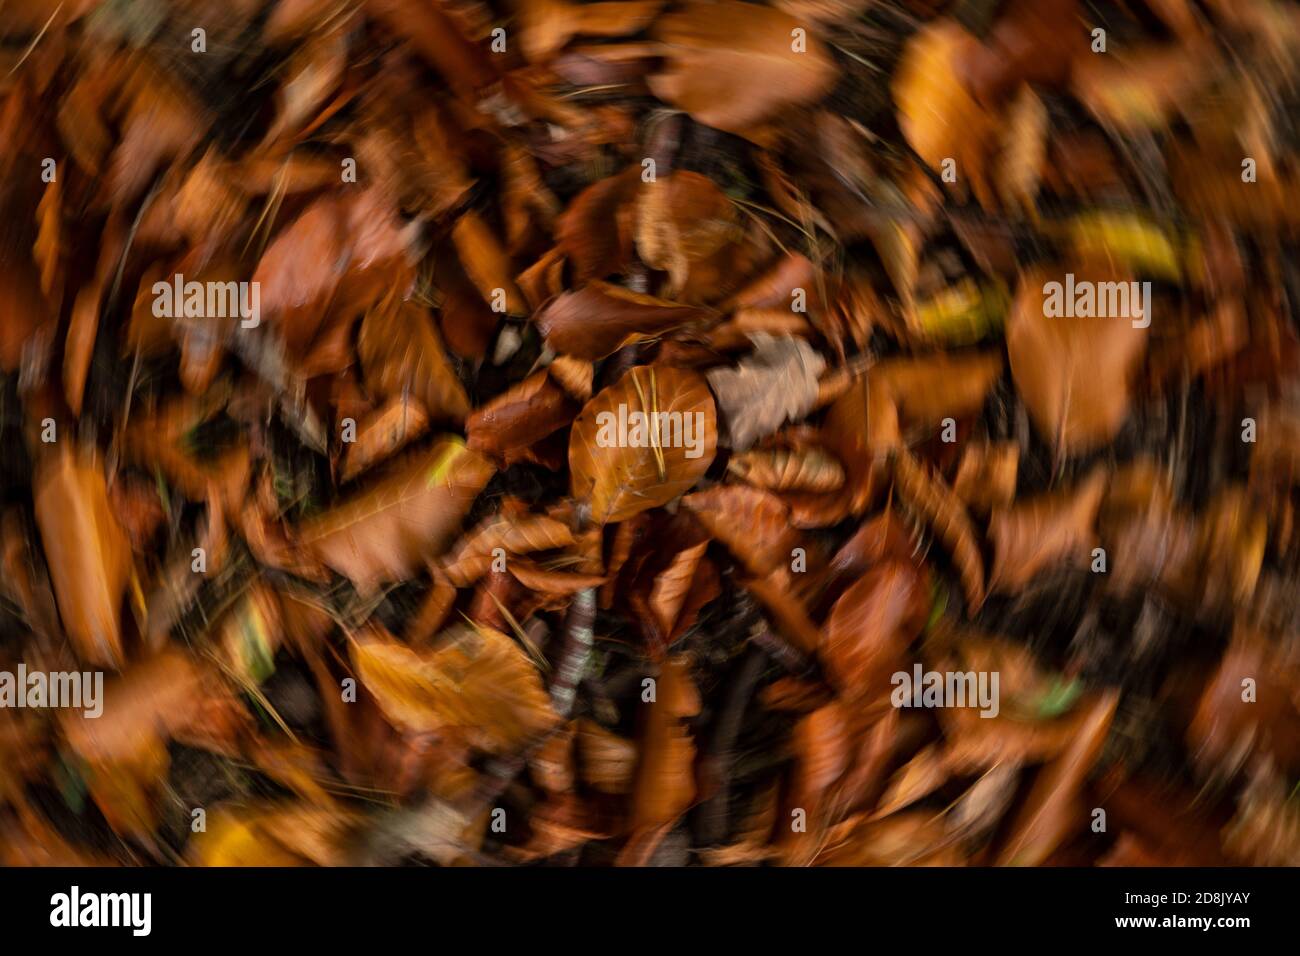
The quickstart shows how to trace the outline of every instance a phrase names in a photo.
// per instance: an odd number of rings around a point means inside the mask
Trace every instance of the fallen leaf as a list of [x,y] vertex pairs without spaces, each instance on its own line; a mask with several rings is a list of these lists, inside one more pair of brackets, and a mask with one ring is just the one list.
[[559,722],[534,664],[518,644],[497,630],[482,628],[459,628],[432,651],[417,653],[373,628],[354,643],[351,652],[362,685],[373,695],[387,718],[400,726],[423,732],[447,730],[463,735],[472,745],[491,753],[510,753],[518,750]]
[[728,462],[728,471],[749,484],[779,492],[788,491],[826,492],[838,489],[844,482],[844,471],[838,460],[814,446],[804,449],[779,448],[770,450],[755,450],[732,456]]
[[96,458],[79,458],[66,443],[54,445],[38,460],[33,481],[35,512],[63,625],[79,658],[89,664],[118,669],[125,661],[120,615],[121,602],[133,572],[130,545],[113,512],[101,466]]
[[584,500],[593,521],[604,524],[625,519],[637,513],[664,504],[688,490],[705,474],[713,459],[717,442],[715,405],[702,378],[686,370],[633,367],[615,384],[597,394],[581,411],[571,432],[569,451],[572,496]]
[[972,525],[963,503],[942,480],[931,476],[923,465],[917,462],[906,449],[900,449],[894,457],[894,474],[900,496],[928,522],[950,553],[961,582],[969,613],[974,614],[984,602],[985,584],[983,562]]
[[1106,485],[1105,474],[1098,469],[1074,487],[995,510],[989,519],[988,536],[994,548],[994,560],[989,582],[989,590],[1007,593],[1018,591],[1042,570],[1059,561],[1071,561],[1083,566],[1091,560],[1090,550],[1095,539],[1095,523]]
[[868,702],[888,689],[887,677],[911,641],[921,630],[929,610],[929,592],[914,566],[900,561],[890,561],[870,570],[855,584],[846,590],[833,607],[825,625],[819,654],[835,687],[850,699],[865,697]]
[[603,358],[628,343],[666,333],[680,327],[701,322],[711,314],[700,307],[680,305],[664,300],[631,292],[604,282],[594,281],[577,290],[561,294],[535,316],[534,321],[553,351],[592,361]]
[[428,414],[435,420],[444,419],[460,423],[469,412],[469,400],[447,357],[437,330],[426,311],[410,303],[374,309],[362,320],[357,341],[357,353],[368,388],[381,398],[399,400],[408,394],[418,399]]
[[[1007,346],[1012,377],[1037,430],[1067,455],[1082,454],[1110,441],[1117,434],[1129,411],[1131,380],[1146,351],[1148,329],[1134,327],[1129,317],[1087,318],[1048,317],[1045,313],[1045,285],[1049,280],[1065,284],[1066,274],[1038,271],[1022,277],[1007,330]],[[1075,281],[1117,281],[1114,277],[1082,275]]]
[[1011,822],[1011,828],[999,855],[999,865],[1033,866],[1042,864],[1071,833],[1087,833],[1088,816],[1079,802],[1081,787],[1100,753],[1110,728],[1118,702],[1118,694],[1110,693],[1099,697],[1081,717],[1074,738],[1068,748],[1041,770],[1024,804]]
[[755,351],[734,367],[722,366],[708,371],[707,377],[726,428],[726,445],[741,452],[753,445],[758,439],[774,432],[787,422],[800,420],[811,410],[816,400],[818,378],[826,363],[804,340],[788,336],[777,338],[765,335],[754,335]]
[[489,463],[459,442],[441,441],[329,510],[300,524],[297,532],[300,543],[325,564],[348,577],[361,593],[373,593],[382,582],[405,579],[452,543],[469,508],[495,470]]
[[[716,3],[689,2],[684,9],[659,18],[652,33],[666,46],[667,66],[664,72],[648,78],[654,95],[689,113],[697,122],[744,136],[752,136],[756,127],[776,117],[783,109],[813,103],[829,92],[835,77],[834,64],[824,44],[803,25],[780,10],[727,0]],[[805,49],[796,52],[794,36],[804,39]]]

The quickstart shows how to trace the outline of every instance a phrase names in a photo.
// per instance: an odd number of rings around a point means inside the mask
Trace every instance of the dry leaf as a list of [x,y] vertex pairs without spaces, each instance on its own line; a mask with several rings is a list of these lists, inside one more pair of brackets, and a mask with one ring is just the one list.
[[[752,4],[723,0],[716,3],[691,2],[683,10],[660,17],[652,34],[666,46],[667,70],[649,79],[652,92],[703,124],[750,137],[758,126],[773,119],[785,108],[813,103],[829,92],[834,82],[834,64],[825,46],[803,25],[782,11]],[[805,49],[796,53],[794,30],[803,30]]]
[[954,160],[959,181],[970,180],[978,191],[985,177],[984,171],[986,142],[994,128],[994,118],[972,96],[960,71],[962,63],[979,48],[979,42],[954,21],[941,17],[924,26],[909,39],[892,81],[893,98],[898,108],[900,127],[909,144],[933,171],[940,172],[945,160]]
[[995,556],[989,582],[990,591],[1015,593],[1040,571],[1058,561],[1071,561],[1080,565],[1087,564],[1095,537],[1095,522],[1107,481],[1104,474],[1098,469],[1074,487],[995,510],[990,518],[988,532]]
[[897,668],[898,661],[912,639],[919,633],[929,611],[929,592],[914,566],[900,561],[888,561],[869,571],[843,594],[832,609],[825,625],[819,654],[835,687],[851,699],[862,697],[868,702],[889,689],[885,677]]
[[778,430],[785,422],[801,420],[813,407],[817,396],[817,381],[826,363],[804,340],[788,336],[777,338],[765,335],[755,335],[755,351],[735,367],[718,367],[707,372],[709,385],[718,401],[719,410],[726,427],[727,445],[741,452],[759,439]]
[[592,519],[600,524],[623,520],[637,513],[663,504],[689,490],[706,472],[713,459],[717,442],[715,405],[702,378],[686,370],[633,367],[615,384],[597,394],[581,411],[571,432],[569,452],[573,496],[584,501]]
[[437,329],[426,311],[410,303],[373,309],[361,323],[357,344],[357,352],[368,389],[381,398],[400,399],[409,394],[418,400],[433,419],[446,419],[459,423],[469,411],[469,402],[464,389],[446,356]]
[[918,463],[906,449],[900,449],[894,457],[894,473],[900,496],[927,521],[948,550],[960,578],[969,613],[974,614],[982,605],[985,595],[983,563],[972,524],[963,504],[941,479],[930,476],[924,466]]
[[349,578],[360,593],[373,593],[380,583],[409,578],[423,563],[441,553],[455,539],[467,511],[494,471],[490,464],[459,442],[443,441],[396,468],[386,476],[327,511],[300,524],[297,539],[319,560]]
[[656,700],[645,707],[638,747],[638,760],[632,797],[631,826],[634,836],[622,859],[626,862],[636,862],[628,854],[648,855],[652,848],[641,840],[676,820],[694,801],[696,791],[693,770],[696,751],[692,736],[682,722],[699,711],[698,692],[692,680],[688,659],[674,657],[665,662],[657,681]]
[[1042,864],[1071,832],[1086,833],[1088,816],[1079,799],[1079,790],[1100,753],[1110,728],[1118,702],[1118,694],[1111,693],[1100,697],[1082,715],[1073,741],[1065,751],[1042,769],[1024,805],[1014,819],[999,858],[1000,865],[1034,866]]
[[813,445],[805,449],[788,449],[756,450],[733,456],[728,460],[728,471],[749,484],[778,492],[787,491],[827,492],[837,490],[844,482],[844,470],[836,459]]
[[387,718],[400,726],[423,732],[447,730],[460,734],[475,747],[495,754],[517,751],[559,722],[534,664],[518,643],[490,628],[462,628],[450,633],[436,649],[418,654],[374,628],[352,645],[352,656],[362,685],[373,695]]
[[340,481],[347,482],[376,463],[389,457],[408,443],[423,435],[428,427],[428,417],[417,400],[406,401],[394,396],[372,415],[357,425],[356,440],[346,446],[340,469]]
[[35,476],[35,511],[63,624],[79,658],[89,664],[116,669],[125,662],[120,619],[121,603],[133,570],[129,543],[112,510],[101,465],[95,458],[78,458],[66,443],[57,443],[38,461]]
[[668,272],[670,277],[670,294],[676,294],[684,287],[693,264],[705,259],[739,236],[736,208],[716,184],[706,176],[686,171],[677,171],[642,185],[637,203],[636,248],[641,260],[652,268]]
[[628,343],[666,333],[679,327],[700,322],[709,316],[708,311],[698,307],[681,305],[664,300],[631,292],[604,282],[594,281],[577,290],[561,294],[533,318],[552,351],[592,361],[603,358]]
[[452,231],[452,238],[464,268],[485,301],[495,303],[499,297],[510,315],[524,315],[529,310],[513,280],[514,271],[510,264],[509,257],[487,224],[473,211],[463,214]]
[[[1017,293],[1007,331],[1007,347],[1013,379],[1038,431],[1068,455],[1085,453],[1114,438],[1129,412],[1131,379],[1146,350],[1147,329],[1135,327],[1130,317],[1086,318],[1048,317],[1045,313],[1044,283],[1051,281],[1065,283],[1066,271],[1056,274],[1036,272],[1025,275]],[[1112,282],[1117,278],[1080,274],[1075,281]]]

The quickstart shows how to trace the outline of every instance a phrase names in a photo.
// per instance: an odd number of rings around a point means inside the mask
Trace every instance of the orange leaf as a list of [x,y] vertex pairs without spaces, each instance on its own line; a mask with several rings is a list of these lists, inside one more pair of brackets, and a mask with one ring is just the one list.
[[456,629],[437,649],[419,654],[374,628],[352,646],[352,658],[363,686],[374,695],[385,716],[398,726],[421,732],[449,729],[459,733],[474,746],[491,753],[515,752],[559,722],[535,666],[520,646],[501,632],[482,627]]
[[613,385],[596,395],[583,409],[574,424],[570,437],[569,456],[574,498],[585,499],[593,520],[600,524],[619,521],[669,501],[691,488],[706,472],[713,459],[717,441],[715,405],[703,378],[688,370],[634,367]]
[[38,462],[33,480],[35,511],[60,612],[66,630],[80,660],[101,666],[120,667],[124,660],[119,614],[120,606],[132,569],[130,545],[110,506],[106,484],[99,462],[92,458],[78,459],[66,444],[60,443]]
[[697,122],[744,136],[753,136],[755,128],[789,107],[813,104],[832,89],[837,72],[826,46],[812,35],[801,34],[806,48],[797,52],[794,30],[809,30],[810,24],[801,23],[780,10],[731,0],[714,3],[691,2],[683,10],[661,17],[652,33],[667,46],[667,70],[648,79],[652,90],[658,97],[691,114]]
[[320,515],[307,520],[298,528],[301,543],[322,562],[348,577],[360,592],[373,593],[382,582],[404,580],[413,576],[423,563],[441,553],[455,539],[467,510],[494,472],[492,465],[457,441],[444,440],[390,472],[387,476]]
[[408,393],[419,399],[430,416],[460,422],[469,411],[469,400],[444,351],[441,339],[427,312],[412,303],[403,303],[395,307],[381,307],[370,312],[362,322],[357,343],[357,352],[368,388],[379,396],[395,399]]

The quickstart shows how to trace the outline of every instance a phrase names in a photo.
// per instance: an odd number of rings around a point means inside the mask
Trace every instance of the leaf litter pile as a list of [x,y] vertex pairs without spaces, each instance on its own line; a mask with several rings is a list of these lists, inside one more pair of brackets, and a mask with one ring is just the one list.
[[[104,674],[101,711],[6,704],[0,711],[0,859],[10,864],[1300,864],[1299,258],[1300,9],[1271,0],[778,0],[762,3],[538,0],[8,0],[0,11],[0,672]],[[936,673],[993,682],[987,706],[896,694],[900,678]]]

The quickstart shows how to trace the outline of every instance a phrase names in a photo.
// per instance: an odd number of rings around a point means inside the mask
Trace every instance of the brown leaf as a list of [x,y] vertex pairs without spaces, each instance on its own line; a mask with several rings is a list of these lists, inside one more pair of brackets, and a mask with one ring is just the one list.
[[[691,2],[683,10],[661,17],[652,33],[666,45],[668,63],[665,71],[648,79],[654,94],[690,114],[697,122],[744,136],[753,136],[757,126],[775,118],[783,109],[814,103],[830,91],[837,71],[826,47],[805,25],[781,11],[756,5],[724,0],[717,3]],[[792,31],[801,28],[808,32],[805,51],[796,53]]]
[[507,254],[490,228],[476,213],[469,211],[461,216],[452,231],[452,238],[464,268],[485,301],[493,303],[502,296],[507,314],[525,315],[528,307],[513,280],[514,271]]
[[[1059,273],[1031,272],[1022,278],[1007,329],[1007,346],[1012,376],[1036,429],[1066,454],[1082,454],[1114,439],[1129,411],[1131,378],[1145,353],[1148,329],[1133,327],[1130,317],[1088,318],[1047,317],[1044,312],[1044,286],[1049,280],[1065,284],[1065,271]],[[1112,282],[1117,278],[1081,273],[1075,281]]]
[[[24,348],[37,330],[52,324],[56,318],[40,283],[40,274],[31,256],[31,240],[24,229],[5,229],[0,232],[0,310],[0,371],[11,372],[18,370],[23,358]],[[0,213],[8,223],[23,214],[11,201],[0,206]]]
[[959,178],[971,181],[978,191],[985,178],[985,148],[995,126],[995,117],[975,101],[960,71],[962,63],[980,48],[979,41],[951,19],[939,18],[924,26],[909,39],[892,80],[893,99],[898,108],[900,127],[909,144],[933,171],[939,172],[945,159],[955,160]]
[[968,52],[962,66],[976,96],[983,102],[998,102],[1022,83],[1035,83],[1047,87],[1059,87],[1067,80],[1076,59],[1090,60],[1103,59],[1088,52],[1088,45],[1075,41],[1081,26],[1078,0],[1010,0],[1002,9],[983,43]]
[[97,805],[116,832],[148,839],[158,821],[158,788],[166,778],[169,761],[166,744],[173,739],[230,753],[244,724],[241,706],[227,695],[215,673],[181,652],[170,650],[134,665],[122,677],[105,683],[101,715],[90,717],[80,711],[65,711],[60,723],[68,746],[83,764],[88,787]]
[[[695,745],[689,730],[683,724],[683,719],[697,713],[700,705],[697,690],[691,676],[688,659],[674,656],[665,662],[657,680],[655,702],[645,705],[638,747],[639,754],[632,800],[631,825],[635,838],[652,833],[676,820],[694,802],[696,791],[694,776]],[[651,848],[634,841],[628,849],[647,856]],[[626,858],[626,850],[622,862],[637,862]]]
[[969,613],[974,614],[983,603],[985,595],[983,563],[973,526],[962,502],[940,478],[934,477],[905,449],[899,449],[894,458],[894,474],[901,497],[927,521],[948,550],[961,582]]
[[601,281],[592,281],[578,290],[562,293],[533,318],[552,351],[592,361],[603,358],[628,343],[662,334],[682,326],[703,321],[711,314],[703,308],[680,305],[664,300],[631,292]]
[[301,353],[313,342],[331,308],[345,316],[366,308],[410,283],[406,260],[411,231],[403,227],[388,198],[374,188],[342,198],[327,196],[319,199],[279,233],[259,261],[252,280],[259,284],[262,319],[277,325],[290,351]]
[[374,627],[352,645],[352,658],[362,685],[373,695],[387,718],[399,726],[422,732],[449,730],[464,736],[473,745],[492,754],[517,751],[559,722],[534,664],[518,644],[498,631],[487,628],[461,628],[451,633],[437,649],[419,654],[392,639]]
[[943,758],[939,744],[931,744],[921,750],[904,766],[895,773],[875,812],[875,817],[885,817],[924,798],[945,784],[950,776],[950,771]]
[[989,582],[989,590],[1010,593],[1018,591],[1041,570],[1059,561],[1073,560],[1078,564],[1086,564],[1090,557],[1089,551],[1095,538],[1095,522],[1106,484],[1106,475],[1097,469],[1075,487],[995,510],[989,520],[988,535],[994,550],[994,560]]
[[989,444],[970,444],[959,464],[953,487],[954,492],[974,511],[986,513],[997,507],[1009,506],[1015,494],[1019,460],[1019,445],[1011,441]]
[[924,625],[929,608],[929,592],[915,567],[901,561],[888,561],[869,571],[839,598],[825,623],[819,654],[835,687],[843,694],[872,700],[889,688],[885,678],[896,667],[897,660]]
[[354,815],[339,809],[314,807],[309,805],[276,805],[267,804],[236,808],[223,806],[212,813],[207,828],[194,838],[186,851],[193,865],[216,867],[259,867],[344,866],[351,861],[348,853],[349,831],[355,821]]
[[[1297,668],[1262,636],[1239,626],[1216,671],[1207,679],[1185,737],[1197,764],[1205,771],[1231,777],[1251,753],[1267,753],[1277,766],[1294,768],[1300,761],[1300,695],[1297,691]],[[1254,680],[1254,699],[1247,700],[1245,680]]]
[[731,457],[728,462],[728,471],[754,486],[780,492],[789,491],[825,492],[837,490],[844,482],[844,470],[837,460],[815,446],[800,450],[784,448],[751,451]]
[[387,28],[407,40],[418,54],[439,72],[458,94],[467,96],[493,82],[497,75],[486,47],[481,48],[470,42],[458,28],[455,21],[442,8],[413,0],[364,0],[366,12],[384,24]]
[[733,485],[720,485],[684,497],[682,503],[716,539],[726,546],[751,573],[762,576],[789,565],[792,558],[792,549],[800,542],[800,535],[790,524],[789,508],[778,496],[762,489]]
[[1033,866],[1042,864],[1071,833],[1087,833],[1086,822],[1089,818],[1079,801],[1079,791],[1101,751],[1111,725],[1118,702],[1118,693],[1109,693],[1096,699],[1090,708],[1082,713],[1070,746],[1041,770],[1029,795],[1011,825],[1011,830],[999,854],[999,865]]
[[469,411],[469,400],[444,351],[441,339],[427,312],[411,303],[373,309],[362,321],[357,342],[357,352],[368,389],[381,398],[399,399],[408,394],[418,399],[432,418],[461,422]]
[[260,286],[260,306],[264,320],[280,323],[283,337],[292,349],[303,349],[309,344],[318,330],[329,301],[337,288],[348,254],[342,205],[339,200],[327,196],[310,205],[301,216],[279,233],[263,255],[252,279]]
[[718,186],[706,176],[686,171],[677,171],[643,184],[638,197],[636,227],[636,249],[641,260],[652,268],[669,272],[671,294],[676,294],[684,287],[693,264],[713,255],[725,244],[739,237],[737,209]]
[[372,594],[382,582],[410,579],[424,562],[438,555],[454,540],[466,512],[495,470],[489,463],[459,442],[442,441],[396,468],[386,476],[322,514],[303,522],[297,531],[300,542],[320,561],[348,577],[359,591]]
[[631,793],[637,762],[637,747],[634,741],[618,736],[588,718],[577,720],[577,747],[579,759],[579,772],[583,782],[599,792],[613,794]]
[[893,399],[904,418],[919,425],[934,426],[947,417],[958,418],[979,413],[990,389],[1002,373],[1002,359],[1000,353],[976,353],[956,356],[940,354],[918,358],[904,358],[887,360],[872,367],[867,374]]
[[648,603],[661,632],[666,635],[671,634],[690,593],[696,573],[707,549],[709,541],[705,540],[674,555],[670,565],[656,577]]
[[833,452],[845,468],[847,481],[845,489],[849,513],[860,514],[886,484],[886,457],[890,449],[901,444],[897,407],[893,399],[874,377],[865,375],[857,378],[831,405],[826,414],[821,431],[822,443]]
[[1163,126],[1198,100],[1200,94],[1223,70],[1224,62],[1212,40],[1208,36],[1189,43],[1138,44],[1117,55],[1080,57],[1072,78],[1072,94],[1104,125],[1125,132]]
[[1031,216],[1036,212],[1035,199],[1038,189],[1043,165],[1046,159],[1049,120],[1047,108],[1030,86],[1024,85],[1008,109],[996,179],[997,189],[1005,204],[1009,207],[1025,211]]
[[811,296],[817,287],[817,270],[811,261],[801,254],[790,252],[781,257],[766,271],[759,275],[727,300],[722,307],[729,310],[779,308],[787,309],[792,305],[794,289],[802,288]]
[[852,730],[855,722],[851,706],[840,700],[835,700],[800,718],[793,728],[791,744],[795,759],[787,801],[793,810],[803,810],[809,827],[808,833],[782,827],[780,842],[793,846],[788,852],[795,858],[790,862],[805,862],[812,858],[825,830],[837,820],[843,806],[837,806],[837,786],[849,770],[853,755]]
[[873,0],[777,0],[775,5],[798,20],[811,19],[828,24],[856,20],[872,4]]
[[639,32],[652,21],[664,4],[662,0],[615,0],[608,2],[575,4],[560,0],[528,0],[521,9],[522,46],[526,57],[532,62],[543,61],[564,46],[576,35],[608,37],[620,36]]
[[500,548],[510,554],[518,555],[567,547],[574,543],[575,537],[567,524],[550,517],[538,515],[508,517],[496,516],[487,520],[470,533],[443,565],[443,573],[455,584],[462,587],[471,583],[484,573],[495,549]]
[[390,399],[374,413],[357,425],[356,441],[346,446],[340,468],[340,481],[347,482],[376,463],[389,457],[410,442],[424,434],[428,427],[428,417],[418,400],[405,401],[397,396]]
[[283,74],[283,82],[277,94],[277,115],[266,135],[265,142],[270,144],[280,137],[293,134],[316,117],[330,95],[338,88],[347,67],[348,47],[348,34],[340,28],[331,31],[318,33],[297,49],[286,65]]
[[706,472],[713,459],[717,441],[715,405],[702,378],[688,370],[633,367],[615,384],[596,395],[584,408],[573,425],[569,453],[573,497],[585,500],[593,520],[600,524],[623,520],[639,512],[662,505],[690,489]]
[[600,586],[605,583],[605,576],[575,573],[547,569],[527,560],[521,559],[510,561],[507,566],[508,571],[522,584],[531,590],[546,594],[570,596],[580,591]]
[[549,737],[529,758],[528,763],[530,775],[537,786],[553,793],[565,793],[574,789],[576,778],[574,762],[574,748],[575,730],[574,725],[571,721],[563,729]]
[[593,390],[594,367],[591,362],[569,356],[559,355],[547,367],[548,372],[572,398],[585,403],[590,398]]
[[95,282],[78,292],[70,319],[65,348],[63,369],[66,400],[74,415],[80,416],[86,378],[89,371],[93,348],[99,325],[99,302],[101,290]]
[[633,256],[632,216],[623,212],[632,208],[640,183],[640,167],[632,166],[622,172],[598,181],[578,194],[557,222],[556,238],[560,249],[573,263],[575,281],[583,283],[621,272]]
[[63,624],[79,658],[87,663],[115,668],[125,663],[119,612],[127,584],[133,572],[130,545],[111,508],[101,465],[95,458],[78,459],[67,443],[58,443],[38,461],[33,481],[35,511]]
[[505,391],[471,414],[466,421],[469,448],[500,460],[507,466],[518,460],[529,460],[529,449],[572,421],[577,413],[578,405],[543,370]]

